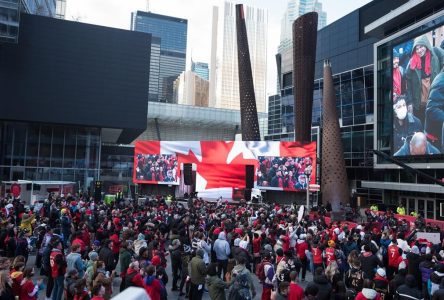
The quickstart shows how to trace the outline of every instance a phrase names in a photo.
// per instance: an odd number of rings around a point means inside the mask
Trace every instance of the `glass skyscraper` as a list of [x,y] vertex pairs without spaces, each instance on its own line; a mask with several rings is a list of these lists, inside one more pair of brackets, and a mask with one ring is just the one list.
[[149,101],[153,101],[170,103],[174,103],[173,90],[173,83],[182,72],[185,71],[186,61],[187,29],[188,20],[184,19],[161,15],[149,12],[138,11],[132,14],[131,26],[131,30],[144,32],[152,34],[153,38],[151,49],[150,75],[149,92]]
[[326,26],[327,20],[327,14],[322,9],[322,3],[318,0],[289,0],[281,22],[281,32],[279,48],[278,52],[280,53],[283,51],[292,47],[292,24],[298,17],[310,12],[315,11],[318,13],[318,30]]
[[191,71],[193,72],[202,78],[208,81],[209,79],[209,68],[208,63],[200,62],[196,62],[192,61]]
[[[238,63],[237,52],[236,18],[235,5],[232,1],[224,2],[223,21],[222,54],[221,66],[218,70],[217,81],[217,100],[215,106],[219,108],[236,109],[240,109],[239,94]],[[268,10],[244,5],[244,10],[251,64],[256,101],[257,112],[266,112],[266,76],[267,72],[266,63]]]

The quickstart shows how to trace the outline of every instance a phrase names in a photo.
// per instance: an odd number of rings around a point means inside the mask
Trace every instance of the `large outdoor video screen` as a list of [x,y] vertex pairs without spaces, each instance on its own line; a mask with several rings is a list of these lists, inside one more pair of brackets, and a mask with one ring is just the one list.
[[296,191],[305,190],[309,183],[316,183],[316,142],[311,143],[263,141],[254,142],[234,141],[140,141],[135,143],[134,172],[133,181],[137,183],[160,184],[180,184],[180,165],[187,163],[195,164],[196,175],[195,188],[197,192],[246,188],[246,165],[253,165],[255,170],[254,175],[254,187],[261,189]]
[[444,108],[444,26],[442,25],[432,30],[395,44],[392,48],[392,89],[393,119],[392,152],[393,156],[432,155],[444,153],[443,134]]
[[310,178],[313,171],[312,161],[311,157],[275,157],[259,156],[259,168],[257,174],[257,187],[261,189],[282,189],[291,191],[292,190],[306,190],[308,183],[308,179]]

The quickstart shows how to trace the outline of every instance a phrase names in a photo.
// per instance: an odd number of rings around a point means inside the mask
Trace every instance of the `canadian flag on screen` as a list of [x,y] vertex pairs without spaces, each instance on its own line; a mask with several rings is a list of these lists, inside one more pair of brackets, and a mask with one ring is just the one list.
[[[254,142],[238,141],[140,141],[135,143],[134,182],[139,183],[159,183],[159,180],[153,180],[158,169],[165,173],[173,173],[179,178],[179,166],[184,163],[191,163],[196,165],[196,192],[219,192],[226,196],[230,195],[235,188],[245,188],[245,182],[246,176],[245,165],[255,165],[255,184],[258,188],[287,190],[286,183],[289,190],[293,190],[297,180],[283,180],[287,178],[295,178],[310,171],[309,177],[314,182],[316,166],[316,142],[304,144],[297,142],[288,142],[260,141]],[[162,175],[158,178],[165,180],[168,175]],[[177,163],[172,163],[173,157],[177,158]],[[175,165],[177,170],[170,172]]]

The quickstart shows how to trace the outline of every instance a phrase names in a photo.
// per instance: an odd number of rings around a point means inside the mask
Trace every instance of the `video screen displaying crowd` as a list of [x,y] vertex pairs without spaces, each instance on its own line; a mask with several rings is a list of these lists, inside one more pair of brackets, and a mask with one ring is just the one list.
[[178,181],[177,170],[178,164],[176,155],[165,155],[137,154],[136,159],[136,180],[146,181],[165,182],[170,183]]
[[[374,212],[368,213],[368,219],[353,226],[345,222],[325,223],[331,206],[318,207],[311,213],[298,220],[299,208],[295,205],[232,203],[224,201],[211,202],[190,198],[187,203],[178,202],[170,197],[151,197],[142,202],[119,198],[107,205],[86,195],[63,197],[49,194],[48,199],[30,207],[18,199],[8,198],[0,199],[0,299],[44,299],[107,299],[129,287],[141,287],[153,300],[186,297],[199,300],[207,291],[209,299],[252,299],[367,300],[396,299],[401,300],[444,299],[444,249],[442,243],[433,244],[416,238],[417,231],[440,232],[419,216],[413,224],[395,218],[389,209],[383,216]],[[169,276],[166,269],[169,264],[172,271]],[[343,210],[350,212],[348,204]]]
[[431,31],[393,47],[393,63],[392,74],[393,84],[392,95],[394,115],[393,120],[393,156],[424,155],[430,155],[443,153],[444,149],[443,137],[444,109],[444,41],[443,37],[444,25]]
[[263,156],[258,158],[260,164],[257,173],[257,186],[260,188],[265,188],[269,187],[274,188],[281,188],[287,190],[305,190],[310,181],[311,180],[306,180],[310,178],[312,171],[312,159],[309,157],[265,157]]

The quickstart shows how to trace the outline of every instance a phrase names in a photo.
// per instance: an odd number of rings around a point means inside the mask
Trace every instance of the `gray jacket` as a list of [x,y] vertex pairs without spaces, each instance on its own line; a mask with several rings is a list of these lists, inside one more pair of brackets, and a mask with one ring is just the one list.
[[214,243],[214,250],[216,254],[217,259],[220,260],[228,260],[228,256],[229,256],[231,252],[229,243],[227,242],[225,232],[221,232],[220,234],[219,232],[218,238]]

